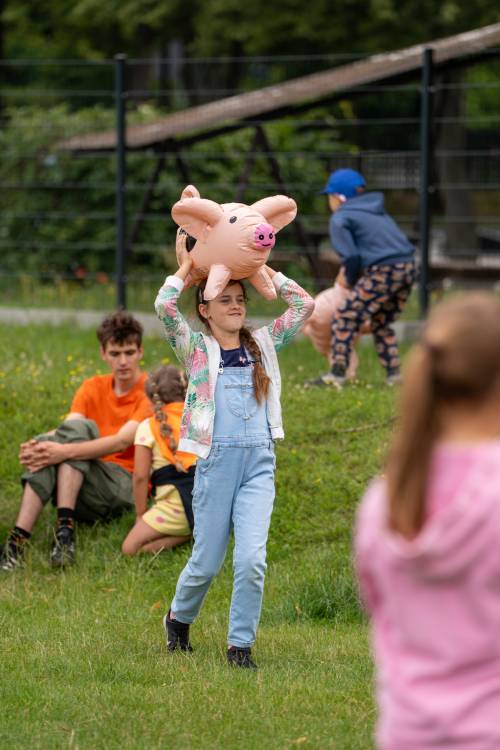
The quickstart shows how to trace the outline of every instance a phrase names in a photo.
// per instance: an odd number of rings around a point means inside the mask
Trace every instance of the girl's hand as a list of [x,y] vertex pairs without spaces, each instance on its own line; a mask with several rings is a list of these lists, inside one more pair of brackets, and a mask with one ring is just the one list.
[[189,257],[187,257],[183,262],[179,270],[181,270],[187,275],[190,271],[193,265],[193,260]]
[[179,265],[179,268],[175,275],[185,281],[191,270],[193,265],[193,262],[190,254],[187,249],[187,240],[188,236],[186,232],[179,228],[176,240],[176,254]]
[[189,275],[193,265],[193,262],[189,259],[183,262],[183,263],[178,270],[174,275],[179,278],[184,282],[185,282]]
[[188,236],[186,232],[180,228],[179,228],[177,232],[176,241],[176,255],[179,266],[179,269],[189,262],[188,271],[192,265],[192,261],[190,257],[190,254],[187,249],[187,240]]

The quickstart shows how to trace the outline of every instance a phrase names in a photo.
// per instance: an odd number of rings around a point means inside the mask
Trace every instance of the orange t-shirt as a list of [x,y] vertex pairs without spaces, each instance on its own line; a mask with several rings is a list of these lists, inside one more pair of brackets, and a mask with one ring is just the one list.
[[[153,416],[149,421],[151,430],[160,451],[164,458],[171,464],[175,465],[178,460],[186,471],[196,462],[197,457],[193,454],[180,451],[176,452],[175,457],[169,446],[168,440],[161,435],[159,421]],[[171,402],[163,406],[162,410],[166,417],[169,425],[172,429],[172,436],[177,444],[179,441],[181,420],[184,407],[184,402]]]
[[[147,373],[142,373],[130,391],[122,396],[117,396],[113,390],[113,374],[94,376],[84,381],[74,396],[70,412],[76,412],[96,422],[101,438],[115,434],[129,421],[133,420],[139,423],[152,414],[151,405],[144,391],[144,385],[147,378]],[[134,446],[130,445],[125,451],[102,456],[101,460],[109,461],[119,464],[129,472],[133,472],[134,457]]]

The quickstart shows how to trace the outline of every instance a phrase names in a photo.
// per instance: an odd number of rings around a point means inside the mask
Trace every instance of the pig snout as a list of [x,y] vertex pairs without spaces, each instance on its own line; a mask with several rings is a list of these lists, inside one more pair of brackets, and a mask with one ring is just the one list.
[[275,237],[274,228],[269,224],[265,223],[261,223],[255,228],[254,243],[255,249],[270,249],[274,247],[275,243]]

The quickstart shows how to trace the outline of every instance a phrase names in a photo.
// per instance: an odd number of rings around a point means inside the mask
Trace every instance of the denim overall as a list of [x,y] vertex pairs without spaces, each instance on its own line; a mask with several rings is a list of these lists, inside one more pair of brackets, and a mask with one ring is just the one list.
[[274,477],[275,462],[274,445],[269,432],[265,400],[259,405],[254,396],[251,366],[220,368],[215,391],[216,408],[212,448],[208,457],[197,461],[193,494],[194,530],[194,545],[191,556],[179,578],[171,610],[180,622],[191,623],[198,614],[213,577],[218,573],[224,560],[232,526],[235,540],[233,558],[234,582],[229,621],[228,644],[240,647],[249,647],[254,643],[261,610],[266,564],[266,544],[275,494]]

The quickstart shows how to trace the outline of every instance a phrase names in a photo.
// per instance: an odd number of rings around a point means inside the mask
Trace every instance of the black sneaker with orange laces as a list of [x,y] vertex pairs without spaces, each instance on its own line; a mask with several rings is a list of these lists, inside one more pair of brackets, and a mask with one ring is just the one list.
[[11,571],[17,568],[22,564],[24,551],[22,547],[14,544],[9,540],[0,546],[0,570]]
[[24,561],[24,554],[30,535],[16,529],[10,531],[9,535],[5,543],[0,545],[0,570],[9,571],[13,570],[21,566]]

